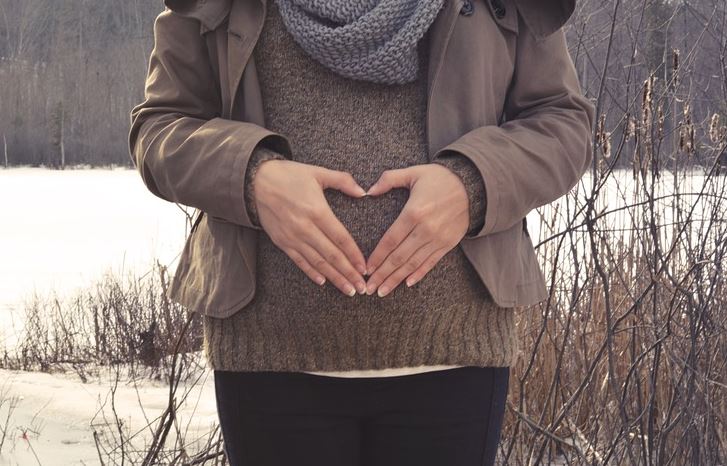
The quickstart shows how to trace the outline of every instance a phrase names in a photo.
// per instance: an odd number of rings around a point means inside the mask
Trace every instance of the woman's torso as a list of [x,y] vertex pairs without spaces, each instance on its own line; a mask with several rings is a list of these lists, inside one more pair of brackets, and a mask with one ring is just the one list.
[[[318,287],[262,229],[257,241],[256,290],[253,300],[229,319],[205,319],[205,339],[212,367],[229,370],[273,368],[277,370],[324,371],[396,369],[403,374],[430,369],[434,366],[501,365],[512,357],[514,329],[509,310],[498,308],[460,247],[451,248],[420,281],[410,288],[403,282],[382,299],[375,294],[347,296],[330,283]],[[419,79],[408,84],[392,86],[343,78],[309,58],[286,31],[274,1],[270,0],[262,33],[253,52],[260,84],[267,128],[285,135],[292,145],[293,160],[350,172],[361,186],[368,189],[385,170],[429,163],[426,136],[426,96],[427,36],[419,44]],[[379,196],[353,198],[331,188],[323,191],[332,210],[355,240],[366,258],[406,205],[409,190],[398,188]]]

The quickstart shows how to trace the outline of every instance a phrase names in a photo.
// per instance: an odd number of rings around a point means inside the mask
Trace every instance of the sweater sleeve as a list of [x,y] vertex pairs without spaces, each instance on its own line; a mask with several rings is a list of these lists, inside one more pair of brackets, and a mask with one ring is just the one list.
[[262,162],[277,159],[286,160],[286,157],[264,146],[258,146],[253,151],[247,166],[244,185],[244,196],[246,207],[251,221],[255,226],[260,227],[254,191],[254,180],[258,169]]
[[464,185],[468,195],[469,213],[469,226],[465,236],[469,237],[481,229],[483,225],[486,211],[486,193],[483,179],[479,172],[476,165],[468,158],[462,154],[452,151],[435,158],[433,162],[445,166],[459,176]]

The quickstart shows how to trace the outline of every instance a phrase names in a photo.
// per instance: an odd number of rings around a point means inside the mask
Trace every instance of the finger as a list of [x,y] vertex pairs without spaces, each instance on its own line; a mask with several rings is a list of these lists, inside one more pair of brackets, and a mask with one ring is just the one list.
[[303,243],[299,245],[301,253],[310,264],[330,281],[335,286],[343,293],[349,296],[355,295],[356,291],[352,284],[314,248],[307,244]]
[[307,259],[300,253],[294,249],[290,248],[284,248],[283,250],[306,275],[318,285],[323,285],[326,281],[325,276],[313,267]]
[[406,279],[407,286],[411,287],[420,281],[441,259],[448,251],[453,248],[445,246],[435,250],[417,269]]
[[410,189],[414,182],[416,173],[413,167],[408,167],[406,168],[385,170],[374,184],[368,189],[367,194],[370,195],[379,195],[385,193],[394,188],[400,187]]
[[367,195],[366,191],[356,182],[351,173],[326,168],[317,166],[315,171],[317,179],[323,189],[331,188],[336,189],[352,197],[362,197]]
[[398,217],[381,238],[369,257],[366,265],[369,275],[373,275],[378,267],[389,255],[410,233],[419,222],[423,215],[421,212],[405,205]]
[[378,288],[378,297],[384,297],[392,291],[408,276],[420,267],[423,262],[431,255],[433,251],[437,249],[436,243],[432,241],[425,244],[415,251],[415,253],[401,266],[395,269],[383,282]]
[[[367,282],[367,294],[372,294],[383,281],[399,268],[405,265],[419,248],[428,243],[432,238],[422,234],[423,230],[417,227],[413,229],[409,235],[391,252],[377,269],[372,273]],[[414,272],[413,268],[410,272]]]
[[353,265],[362,276],[366,273],[366,260],[362,252],[346,227],[340,221],[330,208],[326,201],[325,206],[320,216],[315,217],[314,221],[318,227],[335,246],[345,254],[349,263]]
[[[321,257],[315,262],[311,262],[317,269],[321,270],[321,259],[332,266],[345,277],[349,284],[355,285],[355,289],[361,293],[365,292],[365,282],[361,273],[356,270],[346,256],[327,236],[314,222],[302,236],[303,241],[315,249]],[[345,288],[344,293],[348,293],[348,288]]]

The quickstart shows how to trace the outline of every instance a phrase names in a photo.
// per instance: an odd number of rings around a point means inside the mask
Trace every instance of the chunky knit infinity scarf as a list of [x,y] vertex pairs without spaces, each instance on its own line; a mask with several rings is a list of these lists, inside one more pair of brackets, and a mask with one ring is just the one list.
[[339,74],[349,78],[389,84],[402,84],[416,79],[418,67],[417,43],[435,19],[445,0],[275,0],[278,4],[283,22],[297,43],[315,60]]

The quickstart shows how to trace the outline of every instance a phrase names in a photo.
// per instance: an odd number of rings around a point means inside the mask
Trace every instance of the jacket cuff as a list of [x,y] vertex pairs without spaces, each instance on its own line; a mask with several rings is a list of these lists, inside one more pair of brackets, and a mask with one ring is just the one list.
[[258,146],[253,151],[248,162],[245,175],[244,190],[244,201],[250,222],[257,228],[261,228],[258,217],[254,187],[255,176],[261,163],[268,160],[285,160],[286,157],[275,151],[263,146]]
[[438,155],[432,162],[445,166],[459,176],[465,187],[468,196],[469,214],[469,225],[465,236],[469,237],[480,231],[484,224],[487,202],[484,181],[476,165],[467,157],[462,154],[455,151],[448,151]]

